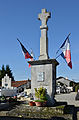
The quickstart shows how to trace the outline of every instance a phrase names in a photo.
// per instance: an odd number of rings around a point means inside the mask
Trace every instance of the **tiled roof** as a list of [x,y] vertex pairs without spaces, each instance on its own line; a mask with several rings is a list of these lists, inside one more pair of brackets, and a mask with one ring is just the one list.
[[22,85],[27,84],[28,81],[31,81],[29,80],[25,80],[21,81],[12,81],[11,84],[12,87],[18,87]]

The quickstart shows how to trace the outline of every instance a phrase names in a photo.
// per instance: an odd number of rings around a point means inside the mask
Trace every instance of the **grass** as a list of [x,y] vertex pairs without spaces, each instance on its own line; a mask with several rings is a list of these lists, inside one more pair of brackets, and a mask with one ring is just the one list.
[[62,106],[56,106],[56,108],[60,109],[64,109],[65,106],[61,105]]

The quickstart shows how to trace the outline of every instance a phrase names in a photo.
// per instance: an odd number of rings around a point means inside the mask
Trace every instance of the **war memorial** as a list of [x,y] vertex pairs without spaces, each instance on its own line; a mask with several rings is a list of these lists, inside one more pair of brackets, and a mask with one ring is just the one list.
[[[48,105],[39,107],[35,106],[29,106],[28,102],[26,101],[18,105],[19,104],[14,103],[6,104],[6,106],[5,105],[4,110],[0,105],[0,119],[8,119],[6,120],[13,118],[11,119],[20,120],[39,120],[50,120],[77,120],[77,117],[79,120],[79,113],[77,112],[77,108],[73,106],[68,106],[66,102],[66,104],[57,104],[56,99],[55,101],[56,85],[56,68],[59,64],[56,59],[50,59],[49,55],[48,54],[48,38],[47,33],[48,29],[47,22],[48,20],[51,16],[50,12],[47,12],[46,9],[42,9],[41,13],[39,14],[38,15],[38,19],[41,20],[41,24],[40,28],[41,32],[40,43],[40,55],[38,60],[30,61],[27,62],[31,64],[31,93],[34,101],[36,99],[35,96],[35,88],[39,88],[42,87],[46,88],[47,92],[47,104]],[[9,107],[8,109],[7,107],[8,105]],[[19,103],[18,100],[17,103]]]
[[47,12],[46,9],[42,9],[42,13],[38,14],[38,19],[41,20],[41,24],[40,28],[41,32],[40,43],[40,53],[39,60],[33,61],[28,62],[31,64],[31,94],[32,92],[34,99],[35,97],[35,93],[34,88],[38,88],[42,86],[43,87],[47,89],[48,104],[51,105],[53,105],[55,102],[54,98],[56,87],[56,66],[59,64],[56,59],[50,59],[48,53],[48,38],[47,33],[48,29],[47,22],[48,20],[51,16],[50,12]]

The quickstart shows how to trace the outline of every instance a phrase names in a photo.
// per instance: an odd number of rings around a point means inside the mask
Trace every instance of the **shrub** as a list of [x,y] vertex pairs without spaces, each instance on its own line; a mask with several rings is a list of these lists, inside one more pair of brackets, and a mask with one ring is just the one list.
[[38,97],[38,100],[42,100],[46,101],[47,100],[46,93],[46,88],[42,87],[38,88],[39,89],[35,88],[35,95],[37,99]]
[[78,92],[79,86],[79,84],[75,86],[75,92]]

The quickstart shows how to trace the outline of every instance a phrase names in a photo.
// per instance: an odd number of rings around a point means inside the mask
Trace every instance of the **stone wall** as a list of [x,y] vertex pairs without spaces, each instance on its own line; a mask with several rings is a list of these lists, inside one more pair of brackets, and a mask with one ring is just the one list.
[[42,119],[42,118],[46,119],[50,119],[54,117],[55,117],[58,118],[56,117],[66,119],[71,119],[72,120],[72,115],[68,114],[70,115],[66,114],[68,115],[64,114],[63,110],[64,112],[64,108],[65,106],[58,107],[60,106],[56,107],[41,107],[31,106],[24,104],[20,104],[22,105],[16,106],[16,108],[9,111],[4,111],[6,112],[2,111],[1,112],[0,116],[3,115],[3,116],[7,116],[12,117],[12,116],[16,117],[31,118],[38,118]]

